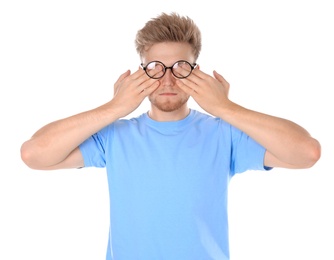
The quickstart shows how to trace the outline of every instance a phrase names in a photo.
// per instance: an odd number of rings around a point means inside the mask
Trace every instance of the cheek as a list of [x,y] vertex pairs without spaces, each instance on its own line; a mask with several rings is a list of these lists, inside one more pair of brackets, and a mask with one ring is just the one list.
[[178,93],[179,91],[180,95],[185,96],[189,96],[187,97],[191,96],[189,95],[181,89],[178,87],[177,86],[178,90]]
[[148,97],[150,100],[158,95],[158,92],[161,86],[161,84],[159,84],[159,85],[152,93],[148,95]]

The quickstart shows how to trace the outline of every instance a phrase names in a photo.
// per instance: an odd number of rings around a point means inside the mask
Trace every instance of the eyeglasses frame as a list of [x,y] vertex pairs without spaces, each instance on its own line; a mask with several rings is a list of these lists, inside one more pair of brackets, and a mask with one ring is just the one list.
[[[197,64],[195,63],[191,64],[191,63],[185,60],[180,60],[176,61],[173,65],[169,67],[165,66],[161,61],[154,60],[149,62],[148,62],[146,66],[142,63],[141,64],[142,69],[144,70],[148,77],[152,78],[153,79],[161,79],[166,73],[168,68],[169,69],[170,69],[173,75],[174,76],[179,79],[183,79],[189,77],[194,69],[196,68]],[[185,77],[181,77],[174,74],[173,69],[174,65],[180,62],[185,62],[190,65],[191,69],[190,74]],[[158,77],[158,78],[150,76],[147,71],[147,67],[150,63],[154,63],[152,62],[156,62],[162,65],[164,69],[162,76]]]

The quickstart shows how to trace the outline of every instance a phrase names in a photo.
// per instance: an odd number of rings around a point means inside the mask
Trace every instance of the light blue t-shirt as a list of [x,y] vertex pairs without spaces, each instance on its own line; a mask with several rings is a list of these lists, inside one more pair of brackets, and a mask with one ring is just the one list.
[[136,118],[119,120],[106,127],[85,141],[80,147],[84,159],[85,167],[106,167],[110,198],[110,234],[106,260],[229,260],[227,199],[229,179],[235,174],[250,170],[266,170],[263,164],[265,149],[248,136],[222,120],[191,109],[190,113],[184,120],[169,122],[158,122],[151,119],[146,113]]

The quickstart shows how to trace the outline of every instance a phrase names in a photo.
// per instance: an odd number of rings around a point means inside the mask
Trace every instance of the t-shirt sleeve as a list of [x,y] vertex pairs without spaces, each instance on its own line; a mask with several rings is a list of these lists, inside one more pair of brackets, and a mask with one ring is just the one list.
[[240,173],[244,172],[248,170],[269,170],[273,168],[264,166],[264,158],[266,150],[265,148],[243,132],[239,130],[232,127],[232,172],[236,173]]
[[101,168],[105,167],[106,163],[105,149],[105,145],[107,141],[105,137],[107,136],[106,132],[110,129],[106,128],[98,132],[93,135],[87,139],[81,144],[80,143],[79,148],[82,154],[84,161],[84,167],[97,167]]

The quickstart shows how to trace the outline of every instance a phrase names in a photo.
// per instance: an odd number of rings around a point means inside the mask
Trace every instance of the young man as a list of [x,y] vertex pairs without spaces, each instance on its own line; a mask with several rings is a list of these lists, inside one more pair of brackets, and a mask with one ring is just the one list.
[[[201,35],[199,29],[189,17],[163,13],[150,21],[137,33],[136,46],[143,66],[133,73],[127,71],[116,81],[114,96],[110,101],[94,109],[53,122],[43,127],[21,146],[22,160],[33,169],[51,170],[56,169],[90,167],[106,167],[110,196],[110,232],[107,260],[204,260],[208,259],[225,260],[229,258],[227,198],[229,180],[234,174],[252,170],[268,170],[274,167],[297,169],[312,167],[320,157],[321,151],[320,144],[304,129],[291,121],[246,109],[228,99],[229,83],[214,70],[213,76],[204,73],[196,63],[201,49]],[[121,119],[136,109],[147,96],[152,105],[148,112],[130,120]],[[190,95],[210,116],[189,108],[187,102]]]

